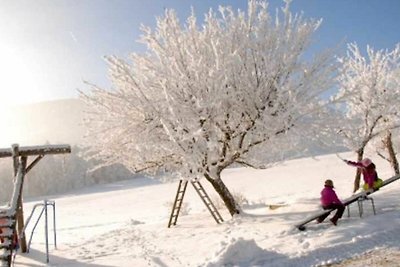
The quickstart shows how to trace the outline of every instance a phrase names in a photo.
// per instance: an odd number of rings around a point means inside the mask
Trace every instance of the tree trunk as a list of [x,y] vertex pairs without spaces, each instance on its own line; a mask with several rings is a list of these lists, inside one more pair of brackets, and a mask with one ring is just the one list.
[[400,173],[399,169],[399,165],[398,161],[396,157],[396,154],[394,150],[392,139],[392,134],[389,130],[385,139],[384,143],[388,151],[389,157],[389,161],[396,175]]
[[205,175],[206,179],[211,183],[213,187],[222,199],[232,217],[236,214],[240,214],[240,209],[236,203],[235,199],[221,179],[218,177],[214,179],[207,175]]
[[[360,187],[360,183],[361,171],[359,168],[357,168],[355,177],[354,184],[353,193],[357,191]],[[357,160],[358,162],[362,160],[363,159],[364,149],[365,148],[360,148],[357,152]]]

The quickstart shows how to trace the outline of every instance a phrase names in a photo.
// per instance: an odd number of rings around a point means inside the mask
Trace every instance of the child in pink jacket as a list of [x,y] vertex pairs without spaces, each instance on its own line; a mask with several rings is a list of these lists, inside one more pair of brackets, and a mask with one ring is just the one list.
[[[333,190],[334,186],[332,180],[329,179],[325,181],[324,188],[321,192],[321,199],[320,197],[322,207],[326,210],[329,209],[337,209],[336,214],[329,220],[335,225],[337,225],[337,221],[341,218],[345,209],[345,207],[342,203],[338,198],[335,191]],[[328,213],[321,216],[317,219],[317,222],[320,223],[324,221],[329,215],[331,213]]]
[[347,160],[343,160],[349,165],[354,166],[360,169],[362,173],[364,181],[363,190],[367,190],[371,188],[378,189],[382,184],[382,180],[378,178],[378,175],[376,171],[376,167],[374,163],[368,158],[365,158],[359,162],[355,162]]

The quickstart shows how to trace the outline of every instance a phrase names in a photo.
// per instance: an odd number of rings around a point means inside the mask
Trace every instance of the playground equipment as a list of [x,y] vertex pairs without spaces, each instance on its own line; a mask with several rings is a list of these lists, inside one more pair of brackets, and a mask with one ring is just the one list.
[[53,214],[53,227],[54,245],[56,249],[57,247],[56,230],[56,216],[55,201],[53,200],[44,200],[43,203],[36,203],[32,209],[30,216],[27,219],[23,231],[25,234],[25,231],[34,215],[37,208],[41,208],[38,216],[36,219],[35,225],[33,226],[27,247],[27,252],[29,252],[30,247],[34,232],[43,214],[45,215],[44,224],[45,235],[46,257],[46,262],[49,263],[49,245],[48,222],[48,206],[52,206]]
[[[0,235],[1,240],[0,247],[0,262],[7,266],[11,266],[12,260],[12,256],[18,245],[23,253],[27,252],[27,246],[24,231],[24,224],[23,203],[22,199],[23,187],[25,176],[45,155],[52,154],[63,154],[71,152],[71,147],[68,145],[53,145],[35,146],[21,147],[17,144],[13,144],[11,148],[0,149],[0,158],[12,157],[14,170],[14,180],[12,196],[10,201],[6,207],[0,207],[0,228],[2,232]],[[36,156],[36,158],[28,164],[28,156]]]
[[[369,189],[369,190],[361,192],[350,197],[341,202],[347,207],[351,204],[357,201],[359,208],[360,214],[360,218],[362,215],[363,209],[360,205],[361,204],[362,206],[362,201],[368,199],[372,199],[367,197],[370,195],[379,190],[380,189]],[[335,209],[327,209],[329,210],[325,210],[317,212],[312,215],[304,220],[295,225],[299,230],[303,231],[306,229],[305,225],[323,215],[328,214],[334,210]],[[381,188],[399,179],[400,179],[400,175],[397,175],[383,181]],[[375,207],[373,202],[372,201],[374,212],[375,214]]]
[[[364,196],[366,197],[361,197],[357,199],[357,204],[360,218],[361,217],[362,217],[364,213],[364,202],[365,202],[369,201],[371,205],[374,215],[376,215],[376,211],[375,207],[374,200],[373,198],[369,196]],[[350,217],[350,206],[352,205],[348,205],[347,208],[348,217]]]

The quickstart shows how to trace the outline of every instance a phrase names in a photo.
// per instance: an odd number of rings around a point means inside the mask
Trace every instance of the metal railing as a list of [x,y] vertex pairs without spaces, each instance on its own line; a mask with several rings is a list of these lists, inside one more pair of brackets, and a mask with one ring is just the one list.
[[49,244],[48,223],[48,206],[52,206],[53,212],[53,226],[54,240],[54,244],[55,248],[57,248],[56,229],[56,215],[55,201],[51,200],[44,200],[43,203],[39,203],[34,205],[31,212],[30,216],[27,218],[24,229],[24,233],[32,218],[37,208],[41,208],[40,212],[32,229],[27,247],[27,252],[29,252],[30,247],[34,232],[44,212],[45,220],[44,222],[45,226],[45,234],[46,256],[46,262],[49,263]]

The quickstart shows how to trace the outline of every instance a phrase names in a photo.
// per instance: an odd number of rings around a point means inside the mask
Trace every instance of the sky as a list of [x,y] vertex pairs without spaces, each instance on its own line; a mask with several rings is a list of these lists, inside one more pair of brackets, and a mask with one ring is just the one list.
[[[216,0],[150,0],[146,1],[134,0],[34,0],[1,0],[0,5],[0,107],[52,100],[78,97],[78,89],[86,92],[89,88],[83,81],[87,81],[107,88],[111,86],[107,76],[107,66],[104,60],[104,56],[114,55],[125,58],[132,52],[143,52],[145,47],[137,42],[141,34],[140,29],[141,24],[154,28],[156,17],[162,15],[165,8],[175,9],[183,22],[189,15],[192,6],[199,19],[203,19],[203,14],[211,8],[215,9],[220,5],[229,5],[236,9],[246,10],[247,1],[243,0],[224,1]],[[363,50],[368,45],[378,49],[393,49],[396,43],[400,42],[400,16],[400,0],[293,0],[291,12],[304,12],[305,18],[323,18],[323,23],[314,37],[313,51],[338,47],[338,53],[344,53],[347,43],[356,42]],[[284,2],[280,0],[270,0],[270,10],[274,13],[277,7],[283,6]]]

